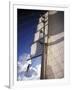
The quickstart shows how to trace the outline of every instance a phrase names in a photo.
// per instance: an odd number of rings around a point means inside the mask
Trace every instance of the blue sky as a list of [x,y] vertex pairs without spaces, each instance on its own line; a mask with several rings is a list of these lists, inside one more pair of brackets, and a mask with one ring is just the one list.
[[[23,70],[26,70],[28,64],[28,60],[25,64],[23,61],[25,61],[25,58],[26,60],[29,55],[30,57],[30,52],[31,50],[30,49],[32,44],[34,40],[34,35],[37,29],[37,25],[39,20],[40,15],[41,15],[46,11],[36,10],[30,10],[18,9],[17,12],[17,54],[18,60],[17,58],[18,62],[18,67],[21,67],[19,68],[18,69],[17,76],[19,81],[20,80],[24,80],[29,79],[27,80],[31,79],[29,80],[34,79],[39,79],[40,77],[41,63],[41,59],[42,57],[41,56],[33,59],[31,61],[31,65],[27,74],[26,76],[26,72]],[[28,74],[29,77],[27,77]]]
[[17,12],[17,53],[18,51],[17,57],[21,56],[22,54],[26,53],[30,54],[30,48],[33,42],[34,36],[34,34],[36,31],[38,20],[41,14],[42,14],[46,11],[36,10],[30,10],[18,9]]

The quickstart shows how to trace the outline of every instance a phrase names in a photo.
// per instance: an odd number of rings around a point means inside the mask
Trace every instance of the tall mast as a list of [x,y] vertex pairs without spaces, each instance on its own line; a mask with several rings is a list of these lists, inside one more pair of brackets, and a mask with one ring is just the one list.
[[[48,29],[47,27],[46,29],[46,24],[48,21],[49,20],[45,18],[48,18],[48,13],[47,11],[47,15],[46,17],[44,13],[43,20],[42,21],[44,26],[43,29],[43,52],[41,65],[41,77],[39,78],[44,79],[46,79],[46,75],[47,65],[47,55],[48,45],[47,47],[48,43]],[[45,38],[46,32],[47,29],[47,36]],[[48,27],[48,23],[47,26]]]

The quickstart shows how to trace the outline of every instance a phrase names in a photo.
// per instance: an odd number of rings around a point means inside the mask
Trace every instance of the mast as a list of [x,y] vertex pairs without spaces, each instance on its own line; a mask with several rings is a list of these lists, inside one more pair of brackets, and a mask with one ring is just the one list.
[[46,75],[47,63],[47,51],[48,45],[47,47],[48,41],[48,12],[47,12],[39,18],[39,22],[37,26],[37,30],[34,36],[34,42],[31,47],[31,57],[40,56],[42,56],[41,65],[40,79],[46,79]]
[[[43,52],[41,65],[41,77],[39,78],[44,79],[46,79],[46,75],[47,65],[47,55],[48,45],[47,47],[48,41],[48,29],[47,27],[46,29],[46,24],[48,28],[48,23],[47,24],[48,20],[48,12],[45,14],[44,14],[42,22],[43,22],[44,27],[43,28],[43,33],[42,31],[43,35]],[[45,38],[46,33],[47,35]],[[47,34],[46,32],[47,30]]]

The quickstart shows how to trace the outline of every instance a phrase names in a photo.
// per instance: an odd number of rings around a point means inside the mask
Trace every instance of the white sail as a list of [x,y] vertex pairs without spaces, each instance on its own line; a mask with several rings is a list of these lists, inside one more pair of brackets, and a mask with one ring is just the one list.
[[36,56],[42,54],[43,48],[43,44],[39,44],[41,43],[39,42],[32,44],[31,49],[31,56]]
[[37,26],[37,31],[38,31],[42,28],[43,28],[44,25],[42,21],[41,24],[40,22]]
[[37,43],[33,43],[35,44],[32,44],[31,49],[31,54],[33,57],[36,53],[37,47]]
[[35,33],[34,42],[38,40],[39,40],[39,32],[37,32]]

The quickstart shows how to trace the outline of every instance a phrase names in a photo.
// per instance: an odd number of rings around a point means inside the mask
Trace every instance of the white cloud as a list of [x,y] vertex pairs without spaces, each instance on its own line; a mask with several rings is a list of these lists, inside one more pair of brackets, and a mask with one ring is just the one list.
[[[23,56],[23,57],[21,56],[21,58],[20,59],[22,59],[23,61],[20,61],[20,60],[18,61],[18,80],[34,80],[34,79],[40,79],[40,70],[41,70],[41,60],[40,60],[40,57],[33,60],[26,61],[26,58],[29,58],[30,56],[29,54],[27,55],[26,53],[25,56]],[[28,72],[26,71],[27,69],[28,64],[31,64],[31,65],[29,69]],[[28,57],[25,57],[28,56]],[[24,59],[25,59],[25,60]],[[23,62],[24,61],[24,62]]]

